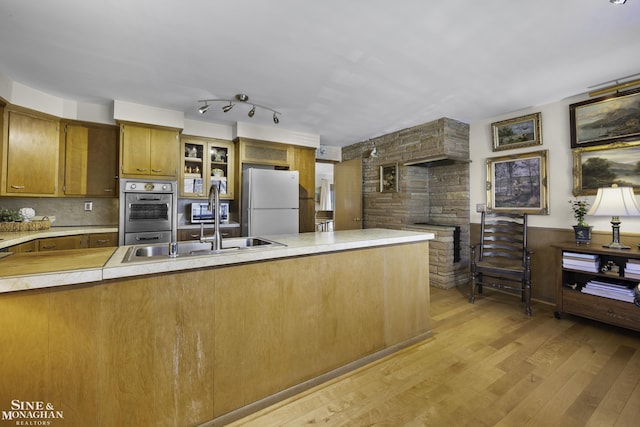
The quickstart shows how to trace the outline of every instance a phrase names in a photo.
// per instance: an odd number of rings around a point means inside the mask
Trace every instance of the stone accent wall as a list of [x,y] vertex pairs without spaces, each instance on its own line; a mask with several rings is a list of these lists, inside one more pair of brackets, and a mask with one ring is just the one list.
[[[467,281],[468,275],[470,223],[469,200],[469,164],[464,162],[437,164],[429,166],[404,166],[404,163],[427,157],[444,154],[462,158],[469,158],[469,125],[449,118],[442,118],[437,120],[348,146],[342,149],[342,160],[362,158],[363,174],[363,208],[364,228],[379,228],[407,229],[417,222],[427,222],[442,225],[456,225],[461,227],[461,261],[452,266],[452,256],[444,255],[444,250],[448,251],[453,236],[441,230],[436,235],[438,241],[433,242],[433,247],[447,247],[439,253],[432,253],[431,270],[438,273],[438,277],[432,276],[432,281],[440,287],[451,287]],[[395,193],[380,193],[380,166],[398,163],[398,175],[399,191]],[[379,157],[369,157],[375,147]]]

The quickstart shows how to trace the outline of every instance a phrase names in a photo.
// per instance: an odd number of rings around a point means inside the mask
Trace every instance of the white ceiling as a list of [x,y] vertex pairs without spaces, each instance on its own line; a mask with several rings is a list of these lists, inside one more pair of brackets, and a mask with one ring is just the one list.
[[275,127],[268,111],[258,110],[253,119],[247,119],[248,105],[225,114],[218,107],[201,116],[197,112],[199,98],[231,98],[237,93],[247,93],[253,101],[283,112],[279,126],[288,129],[319,134],[323,144],[343,146],[446,116],[467,123],[588,92],[591,86],[640,73],[640,0],[628,0],[626,5],[611,5],[608,0],[469,0],[447,1],[419,0],[129,0],[94,1],[86,0],[1,0],[0,5],[0,73],[17,82],[62,98],[90,103],[109,104],[115,99],[185,112],[185,118],[223,124],[246,120]]

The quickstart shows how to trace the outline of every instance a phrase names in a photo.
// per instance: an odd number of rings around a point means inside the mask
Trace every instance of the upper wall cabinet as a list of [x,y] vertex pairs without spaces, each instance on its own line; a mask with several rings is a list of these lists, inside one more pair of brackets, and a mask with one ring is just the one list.
[[157,128],[131,124],[121,124],[120,131],[120,168],[122,177],[137,177],[177,179],[179,162],[179,131],[175,129]]
[[60,146],[59,131],[59,120],[57,119],[16,110],[7,110],[4,115],[4,142],[2,152],[2,182],[0,194],[9,196],[13,195],[22,196],[53,196],[57,194]]
[[220,182],[220,199],[234,199],[235,173],[234,169],[235,161],[235,146],[233,142],[218,139],[189,136],[182,135],[182,162],[180,196],[187,198],[206,198],[211,184],[215,182]]
[[117,187],[118,128],[113,126],[104,126],[69,123],[64,125],[63,138],[65,143],[64,194],[68,196],[118,197]]

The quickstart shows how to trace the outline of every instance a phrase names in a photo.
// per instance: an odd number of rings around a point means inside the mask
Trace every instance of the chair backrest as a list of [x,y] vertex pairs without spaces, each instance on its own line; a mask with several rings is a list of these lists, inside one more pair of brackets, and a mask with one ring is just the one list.
[[485,213],[483,211],[481,223],[481,235],[479,261],[486,257],[506,262],[520,260],[523,266],[525,262],[527,243],[527,214]]

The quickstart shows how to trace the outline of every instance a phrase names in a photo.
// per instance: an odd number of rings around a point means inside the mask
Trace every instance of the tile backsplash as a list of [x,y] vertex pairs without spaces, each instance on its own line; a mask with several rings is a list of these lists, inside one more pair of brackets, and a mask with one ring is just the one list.
[[[55,216],[55,220],[52,224],[53,227],[60,226],[117,226],[118,222],[118,198],[49,198],[5,197],[0,197],[0,209],[10,209],[15,210],[26,207],[33,208],[38,216]],[[93,208],[91,211],[84,211],[84,204],[89,201],[92,202]]]

